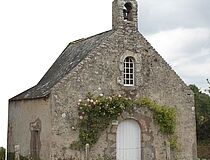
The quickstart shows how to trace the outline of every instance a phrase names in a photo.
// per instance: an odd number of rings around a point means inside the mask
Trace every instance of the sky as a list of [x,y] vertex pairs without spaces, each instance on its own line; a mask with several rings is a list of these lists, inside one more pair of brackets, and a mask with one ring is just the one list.
[[[0,146],[6,147],[7,133],[7,125],[8,99],[37,84],[41,78],[64,49],[69,42],[82,38],[97,34],[111,29],[112,25],[112,0],[58,0],[0,0],[0,98]],[[148,40],[159,53],[187,84],[195,84],[202,90],[207,89],[207,84],[206,79],[210,77],[210,0],[138,0],[139,7],[139,30]]]

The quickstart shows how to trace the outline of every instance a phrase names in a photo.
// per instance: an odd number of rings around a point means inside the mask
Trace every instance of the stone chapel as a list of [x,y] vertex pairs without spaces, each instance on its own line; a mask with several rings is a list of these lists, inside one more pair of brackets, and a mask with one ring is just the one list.
[[[86,38],[77,40],[69,44],[46,73],[36,85],[14,97],[9,100],[8,135],[8,159],[58,160],[176,160],[194,160],[197,158],[196,143],[196,130],[193,93],[190,89],[160,55],[150,44],[138,30],[138,6],[136,0],[113,0],[112,29],[108,31]],[[138,106],[134,108],[132,113],[125,110],[119,113],[115,120],[111,121],[106,128],[100,128],[101,132],[94,144],[83,144],[82,149],[71,148],[71,144],[83,136],[88,136],[89,131],[86,135],[80,134],[82,130],[78,124],[84,117],[78,114],[78,104],[86,100],[89,93],[96,97],[99,96],[104,97],[104,103],[106,98],[117,94],[124,102],[128,98],[122,99],[122,97],[129,97],[129,102],[145,97],[162,106],[168,106],[176,111],[176,126],[174,130],[175,138],[171,140],[169,135],[165,134],[160,131],[160,126],[156,123],[153,112],[150,108]],[[176,148],[170,147],[176,143]],[[97,99],[93,104],[97,106]],[[97,124],[91,124],[92,127]]]

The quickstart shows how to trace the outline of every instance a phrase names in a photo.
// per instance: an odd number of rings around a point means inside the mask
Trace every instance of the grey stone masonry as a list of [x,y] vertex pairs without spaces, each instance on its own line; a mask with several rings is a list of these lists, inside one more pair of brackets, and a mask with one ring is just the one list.
[[[138,6],[136,0],[113,0],[113,29],[84,39],[78,40],[70,43],[43,77],[37,85],[11,99],[9,103],[8,144],[8,152],[15,154],[18,147],[18,155],[31,158],[35,157],[44,160],[119,160],[123,159],[116,159],[119,152],[117,149],[118,141],[119,125],[123,123],[127,120],[132,120],[137,122],[140,132],[139,139],[141,146],[138,150],[141,156],[139,160],[197,160],[196,139],[196,130],[193,93],[190,89],[160,55],[150,44],[138,30]],[[150,99],[158,104],[171,107],[175,109],[177,114],[175,134],[177,138],[177,149],[173,150],[170,146],[171,145],[169,136],[161,133],[159,127],[154,120],[152,111],[147,108],[139,106],[135,108],[135,113],[130,113],[124,112],[102,132],[98,141],[93,145],[86,145],[86,150],[75,150],[71,149],[70,145],[79,138],[79,130],[78,101],[86,99],[87,93],[91,93],[96,96],[101,95],[105,96],[118,95],[123,95],[135,99],[146,97]],[[133,73],[134,85],[125,85],[125,60],[127,57],[132,58],[134,66]]]
[[[112,25],[114,30],[121,29],[125,29],[123,28],[129,27],[133,29],[131,30],[138,30],[138,14],[137,16],[138,9],[138,5],[136,0],[114,0],[112,6],[113,4],[112,11]],[[125,6],[125,4],[129,4],[131,8],[130,11],[130,13],[124,13],[127,12],[125,11],[129,9],[129,6],[128,9]],[[125,14],[129,17],[125,19]]]

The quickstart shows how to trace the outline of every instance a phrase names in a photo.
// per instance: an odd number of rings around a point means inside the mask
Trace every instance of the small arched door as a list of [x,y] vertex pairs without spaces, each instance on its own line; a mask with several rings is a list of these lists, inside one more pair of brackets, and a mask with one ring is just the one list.
[[130,119],[122,121],[118,126],[117,131],[117,160],[141,160],[141,133],[139,124],[134,120]]

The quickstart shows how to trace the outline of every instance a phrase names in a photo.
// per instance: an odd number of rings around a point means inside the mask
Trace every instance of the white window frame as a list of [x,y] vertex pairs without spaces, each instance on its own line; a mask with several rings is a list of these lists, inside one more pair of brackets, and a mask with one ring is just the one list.
[[[129,56],[130,57],[126,57],[124,60],[124,67],[123,78],[124,76],[123,81],[124,86],[134,86],[135,82],[135,63],[134,58]],[[134,83],[131,83],[132,82]]]

